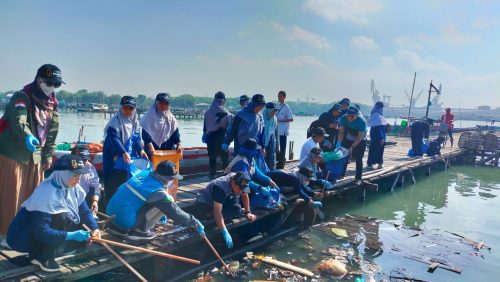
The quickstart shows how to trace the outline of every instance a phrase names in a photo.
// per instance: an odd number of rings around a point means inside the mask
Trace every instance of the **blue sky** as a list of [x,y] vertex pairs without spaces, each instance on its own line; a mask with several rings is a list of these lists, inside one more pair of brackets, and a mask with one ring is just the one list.
[[[291,99],[314,99],[320,102],[331,102],[346,96],[360,102],[371,103],[370,80],[374,79],[379,93],[392,96],[391,105],[408,104],[403,90],[410,91],[414,72],[418,72],[415,92],[427,91],[430,80],[443,85],[441,100],[446,106],[467,108],[482,105],[500,106],[500,32],[500,1],[406,1],[365,0],[215,1],[134,1],[129,0],[85,1],[12,1],[0,1],[0,60],[1,64],[0,91],[19,89],[31,80],[40,64],[49,62],[59,66],[67,83],[63,88],[70,91],[81,89],[101,90],[107,93],[154,95],[159,92],[167,91],[174,95],[186,93],[209,96],[220,90],[233,97],[245,94],[262,93],[274,101],[279,90],[286,90]],[[423,94],[417,105],[425,105]]]

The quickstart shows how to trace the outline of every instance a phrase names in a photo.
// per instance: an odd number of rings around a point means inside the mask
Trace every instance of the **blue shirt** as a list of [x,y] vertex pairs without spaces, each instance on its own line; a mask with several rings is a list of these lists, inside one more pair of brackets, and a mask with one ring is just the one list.
[[349,140],[354,141],[359,132],[364,133],[367,131],[367,125],[366,121],[363,116],[358,115],[358,116],[354,121],[350,122],[347,118],[347,114],[341,117],[339,121],[341,126],[345,128],[344,133],[345,135],[346,133],[346,138]]

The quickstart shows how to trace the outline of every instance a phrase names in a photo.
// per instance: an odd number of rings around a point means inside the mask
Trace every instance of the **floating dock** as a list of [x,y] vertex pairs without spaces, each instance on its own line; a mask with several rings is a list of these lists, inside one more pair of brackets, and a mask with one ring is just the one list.
[[[390,136],[388,141],[394,141],[395,145],[386,146],[384,156],[384,169],[364,170],[363,175],[364,185],[353,185],[355,167],[354,163],[349,164],[346,177],[334,184],[335,189],[327,196],[334,197],[338,194],[357,189],[362,197],[367,197],[367,190],[388,190],[393,189],[407,181],[415,181],[414,170],[425,171],[426,175],[436,169],[440,170],[445,169],[457,161],[470,159],[471,150],[446,147],[441,150],[441,156],[416,158],[406,157],[411,144],[409,139]],[[61,266],[62,272],[48,273],[40,271],[38,267],[30,264],[19,266],[12,262],[23,260],[21,254],[11,250],[0,249],[0,281],[19,281],[76,280],[107,272],[124,266],[106,250],[98,244],[94,244],[83,251],[59,257],[57,261]],[[285,224],[299,226],[300,217],[304,225],[304,213],[307,221],[312,213],[309,209],[297,195],[286,195],[289,204],[284,208],[273,210],[254,209],[252,212],[256,214],[259,219],[253,225],[244,219],[237,219],[227,225],[235,243],[235,249],[248,249],[254,245],[248,245],[245,236],[249,230],[258,228],[263,242],[267,238],[273,238]],[[126,242],[146,248],[201,260],[202,265],[213,263],[216,259],[194,230],[178,226],[174,226],[170,223],[166,225],[157,226],[157,232],[160,236],[151,241],[142,243]],[[134,265],[148,280],[170,280],[172,273],[180,274],[191,271],[195,266],[186,263],[174,262],[165,258],[159,258],[133,250],[128,250],[112,247],[129,263]],[[195,200],[197,192],[209,183],[208,174],[187,175],[180,183],[177,195],[178,204],[187,211],[191,209]],[[222,255],[227,252],[219,232],[212,221],[204,223],[206,228],[207,236],[214,244],[219,251],[223,250]],[[386,180],[393,184],[382,189],[373,183]],[[121,238],[103,232],[103,238],[121,242]],[[297,166],[297,161],[289,161],[287,167]],[[147,270],[141,271],[142,265],[148,265]]]

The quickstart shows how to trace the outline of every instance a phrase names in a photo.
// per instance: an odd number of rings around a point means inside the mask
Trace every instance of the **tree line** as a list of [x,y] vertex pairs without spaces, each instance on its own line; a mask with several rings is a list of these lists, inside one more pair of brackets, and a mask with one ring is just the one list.
[[[122,95],[118,94],[107,94],[102,91],[91,91],[82,89],[75,92],[71,92],[66,90],[61,90],[55,93],[60,103],[61,108],[67,107],[71,104],[80,103],[99,103],[106,104],[113,108],[117,108],[120,102]],[[301,115],[317,115],[330,109],[336,101],[326,104],[314,102],[298,101],[293,101],[289,99],[287,102],[294,114]],[[191,109],[196,108],[196,104],[212,104],[213,97],[206,97],[194,96],[190,94],[183,94],[178,96],[171,96],[171,106],[174,108]],[[135,95],[138,108],[142,110],[146,110],[154,100],[154,97],[150,97],[143,94]],[[225,106],[226,108],[235,110],[239,109],[239,96],[237,97],[227,97]],[[8,100],[7,95],[15,92],[13,91],[0,93],[0,98],[5,104]],[[359,104],[362,112],[367,113],[371,108],[369,105]],[[277,102],[277,95],[267,96],[265,100]],[[343,97],[337,97],[339,101]]]

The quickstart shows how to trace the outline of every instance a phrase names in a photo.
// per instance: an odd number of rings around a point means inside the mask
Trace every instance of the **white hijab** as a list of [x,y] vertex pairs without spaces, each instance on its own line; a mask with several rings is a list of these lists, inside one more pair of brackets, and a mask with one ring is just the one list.
[[145,131],[150,135],[154,143],[160,148],[161,144],[168,140],[178,128],[178,124],[175,116],[171,113],[170,109],[162,113],[158,112],[157,106],[157,102],[154,101],[144,116],[140,120],[140,124]]

